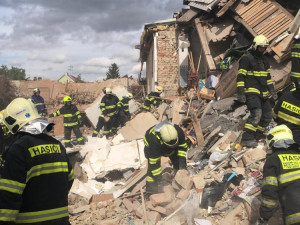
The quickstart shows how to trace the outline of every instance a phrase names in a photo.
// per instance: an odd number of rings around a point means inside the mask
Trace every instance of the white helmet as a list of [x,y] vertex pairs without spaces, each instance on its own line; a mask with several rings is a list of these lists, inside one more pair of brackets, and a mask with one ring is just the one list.
[[300,28],[299,26],[298,32],[295,34],[294,39],[298,40],[299,38],[300,40]]
[[24,98],[16,98],[8,105],[4,111],[3,116],[3,121],[5,125],[9,130],[12,134],[14,134],[18,131],[25,125],[29,122],[35,119],[41,118],[35,106],[31,101]]
[[271,129],[268,134],[266,140],[266,142],[269,148],[271,148],[275,145],[280,141],[289,141],[290,143],[294,143],[292,131],[285,125],[280,125]]
[[35,93],[39,92],[40,94],[40,89],[39,88],[35,88],[33,91],[33,93]]
[[126,94],[126,98],[127,97],[130,99],[134,98],[133,97],[132,93],[127,92],[129,93]]
[[178,133],[174,126],[173,126],[169,124],[166,124],[161,127],[160,132],[162,139],[164,143],[165,144],[170,147],[174,147],[178,145]]

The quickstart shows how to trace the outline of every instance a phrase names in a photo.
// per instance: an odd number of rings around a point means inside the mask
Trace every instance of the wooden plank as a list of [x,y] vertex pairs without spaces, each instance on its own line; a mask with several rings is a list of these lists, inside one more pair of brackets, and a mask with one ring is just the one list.
[[222,77],[217,85],[216,90],[216,97],[222,99],[232,96],[236,91],[236,79],[238,72],[239,63],[237,62],[236,61],[233,65],[233,66],[229,71],[222,75]]
[[250,26],[254,27],[259,23],[268,17],[273,13],[278,10],[278,8],[274,6],[271,7],[255,19],[250,22],[249,23]]
[[218,17],[222,17],[220,16],[224,15],[224,13],[237,1],[235,0],[229,0],[224,6],[216,15]]
[[300,25],[300,9],[299,9],[295,17],[294,17],[292,22],[288,30],[289,33],[295,33],[299,27]]
[[265,4],[262,2],[258,4],[254,7],[248,12],[246,13],[248,14],[244,14],[242,17],[245,21],[251,17],[251,16],[255,15],[260,8],[264,7]]
[[284,17],[279,21],[278,21],[274,24],[273,29],[268,29],[264,32],[265,36],[271,36],[272,33],[277,33],[275,32],[281,28],[281,26],[282,26],[286,24],[287,22],[289,26],[291,22],[291,21],[288,17]]
[[178,19],[175,21],[178,23],[187,23],[196,16],[197,16],[197,15],[200,11],[201,10],[194,8],[189,9],[187,12],[186,12]]
[[292,33],[287,36],[289,37],[287,37],[280,42],[275,46],[271,47],[271,48],[275,53],[277,55],[280,57],[284,54],[286,46],[289,46],[293,39],[294,35],[294,33]]
[[284,19],[285,15],[282,13],[280,14],[273,19],[268,25],[261,28],[257,30],[257,33],[261,34],[265,32],[266,30],[271,29],[269,28],[275,25],[273,24],[275,24],[279,21],[283,19]]
[[201,44],[205,58],[206,61],[208,66],[208,70],[211,72],[216,70],[216,66],[214,62],[213,58],[211,54],[210,47],[209,49],[208,43],[205,32],[204,27],[201,25],[199,17],[195,19],[195,24],[196,28]]
[[192,115],[192,121],[195,133],[196,133],[196,136],[198,144],[199,145],[203,144],[204,140],[204,139],[201,126],[200,124],[200,120],[197,117],[196,113],[193,110]]
[[268,40],[270,41],[272,40],[281,34],[289,28],[290,24],[290,22],[288,21],[284,23],[283,23],[278,30],[277,30],[273,32],[268,35],[269,36]]
[[277,2],[274,0],[272,0],[272,3],[279,8],[280,8],[281,12],[283,13],[292,20],[294,19],[294,16],[288,11],[284,8]]
[[257,9],[257,11],[251,15],[248,16],[250,17],[246,17],[248,18],[244,20],[248,23],[249,23],[249,26],[251,21],[252,21],[264,12],[268,10],[272,5],[270,4],[266,4],[268,5],[264,5]]
[[123,186],[118,190],[112,193],[114,198],[118,198],[119,197],[134,185],[146,176],[147,171],[147,167],[142,168],[137,174],[133,175],[125,184],[124,186]]
[[[251,2],[246,6],[244,6],[240,9],[235,12],[239,15],[241,15],[245,13],[257,4],[257,2],[260,2],[260,0],[255,0]],[[240,2],[240,5],[244,5],[244,3]]]
[[184,101],[179,98],[178,98],[173,102],[172,119],[172,123],[177,124],[179,124],[183,117],[183,115],[178,113],[182,111],[182,107],[184,106]]

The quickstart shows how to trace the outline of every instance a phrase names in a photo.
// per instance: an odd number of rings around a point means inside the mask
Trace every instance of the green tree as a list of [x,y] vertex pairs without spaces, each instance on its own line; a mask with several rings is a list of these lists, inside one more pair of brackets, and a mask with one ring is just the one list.
[[25,69],[21,68],[15,67],[8,68],[6,65],[2,65],[0,68],[0,75],[4,75],[7,79],[14,80],[26,80],[26,73]]
[[105,80],[116,78],[120,78],[119,69],[119,68],[116,63],[112,63],[108,70],[108,72],[106,74],[106,78]]

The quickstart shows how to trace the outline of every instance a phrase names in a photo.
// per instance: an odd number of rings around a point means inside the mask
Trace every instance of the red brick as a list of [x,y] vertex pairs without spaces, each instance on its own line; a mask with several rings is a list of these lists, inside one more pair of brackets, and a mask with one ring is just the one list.
[[177,195],[176,197],[182,200],[186,200],[188,197],[190,193],[190,191],[188,190],[183,189],[181,190],[180,191]]
[[172,201],[171,195],[169,194],[163,193],[159,193],[161,194],[154,194],[150,196],[150,200],[153,206],[158,206],[158,205],[160,206],[168,204]]

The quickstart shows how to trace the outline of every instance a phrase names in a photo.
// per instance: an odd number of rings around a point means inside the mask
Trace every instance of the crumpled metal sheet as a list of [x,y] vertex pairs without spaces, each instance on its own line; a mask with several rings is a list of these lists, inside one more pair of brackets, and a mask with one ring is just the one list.
[[29,133],[35,135],[43,133],[47,133],[47,127],[52,124],[53,126],[54,124],[54,123],[41,119],[37,119],[33,120],[28,123],[20,129],[20,132],[24,132]]

